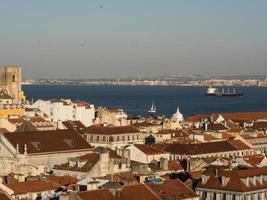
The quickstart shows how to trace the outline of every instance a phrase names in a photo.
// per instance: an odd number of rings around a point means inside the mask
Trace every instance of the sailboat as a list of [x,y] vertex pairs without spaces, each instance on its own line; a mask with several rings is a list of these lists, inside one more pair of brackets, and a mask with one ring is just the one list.
[[153,100],[151,107],[148,111],[150,113],[156,113],[156,105],[155,107],[154,102]]

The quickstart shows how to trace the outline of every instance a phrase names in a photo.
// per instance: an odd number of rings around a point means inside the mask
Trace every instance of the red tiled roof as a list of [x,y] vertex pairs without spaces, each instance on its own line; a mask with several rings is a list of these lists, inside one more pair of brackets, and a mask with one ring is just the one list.
[[157,199],[153,193],[148,189],[147,188],[145,185],[141,184],[137,184],[137,185],[128,186],[124,187],[118,198],[118,200],[157,200]]
[[199,114],[198,115],[192,116],[186,118],[186,121],[195,122],[200,122],[200,121],[205,119],[209,119],[209,115],[205,115]]
[[217,138],[213,136],[208,134],[204,134],[204,141],[210,141],[219,140]]
[[188,199],[193,198],[198,196],[189,188],[185,185],[178,179],[176,180],[167,180],[162,183],[163,184],[145,183],[158,197],[163,200],[167,200],[173,198],[178,199],[176,200],[184,199]]
[[221,132],[222,139],[229,139],[235,137],[231,135],[231,134],[223,132],[222,134]]
[[70,184],[72,183],[76,183],[77,181],[77,179],[71,176],[45,176],[46,180],[51,181],[49,182],[54,182],[60,184],[61,186],[65,186]]
[[252,126],[248,127],[246,127],[246,128],[254,130],[258,130],[265,129],[263,130],[267,129],[267,122],[263,121],[265,122],[261,121],[263,122],[254,122]]
[[180,162],[179,161],[171,160],[169,161],[168,162],[168,170],[172,171],[176,171],[183,170],[183,168]]
[[[256,176],[267,175],[267,167],[263,167],[261,168],[251,168],[247,169],[231,170],[223,170],[217,169],[216,173],[214,169],[209,169],[204,173],[209,176],[208,181],[204,184],[200,182],[197,187],[200,188],[212,189],[228,191],[241,192],[246,192],[255,190],[266,189],[267,185],[267,181],[263,180],[262,184],[257,181],[259,180],[256,180],[256,184],[254,186],[250,180],[249,185],[246,185],[242,180],[242,178],[245,179],[249,177],[253,179],[255,175]],[[222,177],[230,178],[229,179],[229,181],[225,184],[227,185],[222,185]]]
[[116,200],[114,196],[107,190],[102,189],[100,190],[94,190],[83,192],[79,192],[78,195],[79,196],[81,200]]
[[264,119],[267,118],[267,112],[242,112],[240,113],[222,113],[221,115],[226,119],[242,120],[247,121],[252,121],[260,119]]
[[87,128],[82,132],[87,133],[96,134],[111,135],[122,134],[139,133],[140,131],[132,126],[120,126],[116,127],[100,126],[91,126]]
[[239,140],[229,140],[225,141],[209,142],[208,142],[189,144],[180,144],[174,143],[175,144],[170,144],[163,150],[173,154],[190,155],[204,154],[220,152],[232,151],[250,149],[247,145]]
[[114,182],[119,183],[123,183],[123,185],[127,185],[128,183],[130,184],[134,184],[139,183],[137,179],[136,174],[134,174],[131,172],[123,172],[121,173],[120,173],[112,175],[108,175],[103,177],[99,177],[99,179],[107,179],[111,181],[112,180]]
[[209,123],[207,127],[209,131],[210,130],[213,131],[227,130],[229,129],[222,124],[220,123]]
[[261,162],[265,157],[263,155],[259,154],[260,155],[254,155],[244,156],[243,159],[245,161],[253,166],[255,166],[261,163]]
[[145,154],[148,155],[165,154],[167,154],[167,152],[163,151],[153,147],[154,146],[151,146],[143,144],[135,144],[133,145]]
[[67,163],[60,165],[56,166],[55,169],[65,170],[72,171],[87,172],[96,164],[99,159],[99,155],[96,153],[89,153],[84,155],[76,158],[79,160],[84,161],[85,161],[85,164],[83,166],[79,167],[77,163],[73,166],[70,166],[69,163]]
[[171,137],[174,138],[180,137],[184,138],[188,136],[189,135],[188,132],[187,132],[184,130],[179,129],[179,130],[166,129],[162,129],[164,130],[161,130],[157,133],[155,134],[161,134],[159,135],[167,134],[171,134]]
[[24,145],[27,145],[27,154],[42,153],[56,152],[65,151],[75,151],[79,150],[90,149],[91,147],[76,131],[72,130],[54,130],[50,131],[45,131],[27,132],[19,133],[21,132],[4,133],[4,135],[8,141],[12,144],[15,149],[18,143],[20,153],[24,153]]
[[144,127],[155,126],[155,124],[153,124],[147,121],[143,121],[145,122],[139,122],[132,124],[132,126],[137,127]]
[[12,198],[8,196],[8,195],[1,191],[0,192],[0,200],[12,200]]
[[62,122],[64,126],[68,129],[81,130],[85,129],[86,127],[82,122],[78,121],[69,121],[71,120]]
[[9,132],[8,130],[4,128],[0,128],[0,134],[4,133]]
[[109,157],[115,159],[117,159],[122,158],[116,153],[117,152],[111,149],[108,149],[109,153]]
[[53,182],[37,181],[29,181],[25,182],[16,182],[8,184],[6,184],[7,187],[14,191],[14,194],[22,194],[38,192],[50,190],[54,190],[58,189],[61,185],[57,183]]
[[238,150],[245,149],[250,149],[250,147],[246,144],[240,140],[228,140],[228,144],[229,143]]

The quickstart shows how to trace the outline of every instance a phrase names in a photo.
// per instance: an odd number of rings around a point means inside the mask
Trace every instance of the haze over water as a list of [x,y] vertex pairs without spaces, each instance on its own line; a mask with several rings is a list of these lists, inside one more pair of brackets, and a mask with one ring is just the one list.
[[37,100],[38,98],[45,99],[68,98],[74,100],[79,99],[93,104],[96,106],[104,106],[112,108],[123,108],[129,115],[148,115],[147,112],[154,100],[157,107],[157,114],[163,114],[169,116],[175,112],[177,107],[180,107],[180,112],[187,116],[203,113],[201,114],[228,112],[266,111],[267,111],[267,88],[249,87],[245,87],[241,88],[245,95],[242,97],[209,97],[205,96],[206,88],[202,87],[176,87],[166,86],[162,87],[158,86],[109,86],[73,85],[24,85],[23,90],[30,101],[32,99]]

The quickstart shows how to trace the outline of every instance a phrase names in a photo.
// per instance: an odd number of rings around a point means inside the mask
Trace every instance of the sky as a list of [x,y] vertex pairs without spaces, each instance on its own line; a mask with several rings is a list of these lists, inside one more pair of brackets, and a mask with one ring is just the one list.
[[267,0],[261,0],[144,0],[39,0],[0,0],[0,65],[11,64],[20,64],[23,68],[23,77],[27,79],[54,78],[71,78],[75,79],[82,78],[106,78],[151,77],[163,75],[178,75],[199,74],[207,76],[240,75],[260,75],[267,74]]

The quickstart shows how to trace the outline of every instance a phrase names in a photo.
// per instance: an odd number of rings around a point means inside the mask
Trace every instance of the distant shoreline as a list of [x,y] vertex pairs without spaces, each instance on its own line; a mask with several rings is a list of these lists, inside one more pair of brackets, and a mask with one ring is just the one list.
[[122,86],[163,86],[184,87],[207,87],[211,86],[216,87],[267,87],[267,79],[222,79],[215,78],[205,79],[184,79],[158,78],[153,79],[35,79],[37,80],[31,79],[26,79],[22,81],[22,85],[99,85]]
[[[53,85],[60,86],[76,86],[74,85],[81,86],[115,86],[113,87],[120,86],[127,86],[136,87],[141,86],[160,87],[207,87],[211,86],[210,84],[208,85],[186,85],[180,84],[182,85],[174,84],[167,84],[163,85],[159,84],[155,84],[151,85],[147,84],[134,84],[136,85],[130,84],[121,84],[103,83],[22,83],[23,86],[28,85],[34,85],[47,86],[51,85],[52,87]],[[254,87],[263,88],[267,87],[267,85],[260,86],[256,85],[213,85],[215,87]]]

